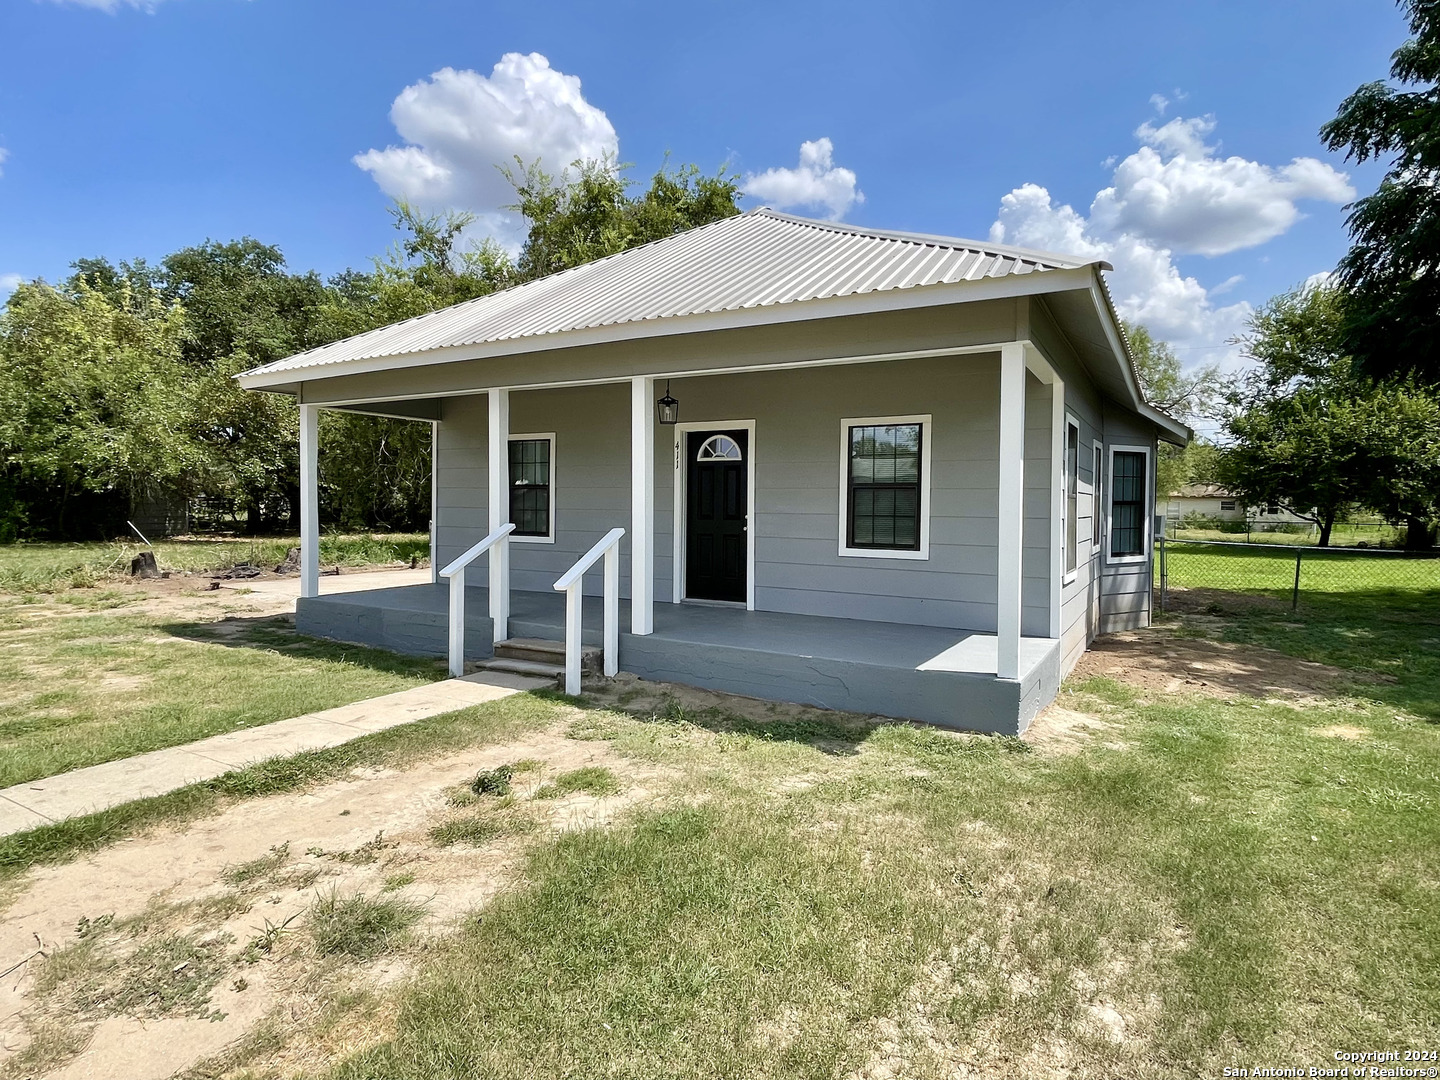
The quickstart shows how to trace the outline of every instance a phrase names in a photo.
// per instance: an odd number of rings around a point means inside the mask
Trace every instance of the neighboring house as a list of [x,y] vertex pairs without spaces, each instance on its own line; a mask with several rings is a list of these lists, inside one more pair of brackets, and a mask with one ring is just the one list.
[[[1005,733],[1021,732],[1097,634],[1147,625],[1150,616],[1156,439],[1183,445],[1192,433],[1145,401],[1101,274],[1107,264],[962,240],[849,227],[761,209],[243,373],[244,387],[297,396],[301,407],[303,576],[296,626],[303,632],[437,656],[452,642],[475,660],[510,638],[566,639],[566,601],[554,584],[599,540],[618,537],[619,666],[641,676],[773,699]],[[488,534],[497,537],[452,599],[447,583],[328,596],[317,595],[316,415],[323,407],[430,421],[434,427],[434,566],[454,564]],[[602,640],[600,567],[585,581],[584,640]]]
[[1184,527],[1186,520],[1206,519],[1235,522],[1249,521],[1257,532],[1280,525],[1309,525],[1313,523],[1277,505],[1249,507],[1234,493],[1217,484],[1187,484],[1168,495],[1165,513],[1167,524]]

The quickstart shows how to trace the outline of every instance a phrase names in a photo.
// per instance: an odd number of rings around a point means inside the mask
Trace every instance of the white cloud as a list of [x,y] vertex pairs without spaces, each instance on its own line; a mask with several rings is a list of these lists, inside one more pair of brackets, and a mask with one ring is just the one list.
[[0,147],[0,177],[3,177],[3,167],[9,156],[9,150],[3,147]]
[[151,14],[161,0],[50,0],[57,4],[68,4],[80,7],[103,11],[112,14],[125,7],[134,8]]
[[1274,167],[1234,156],[1221,159],[1205,140],[1215,127],[1213,118],[1176,118],[1158,127],[1147,121],[1134,132],[1144,145],[1117,165],[1111,185],[1098,193],[1091,207],[1091,217],[1098,227],[1110,233],[1135,233],[1183,253],[1218,255],[1259,245],[1285,232],[1301,218],[1298,200],[1344,203],[1356,194],[1346,175],[1313,158],[1297,158],[1287,165]]
[[1346,176],[1314,158],[1301,158],[1278,168],[1237,157],[1220,159],[1206,139],[1216,127],[1213,118],[1176,118],[1159,126],[1146,121],[1135,133],[1142,146],[1115,166],[1111,184],[1096,194],[1087,214],[1053,200],[1047,188],[1028,183],[1003,197],[990,239],[1108,261],[1116,268],[1107,278],[1121,317],[1140,322],[1181,351],[1182,359],[1236,362],[1237,353],[1223,351],[1226,342],[1242,331],[1252,308],[1246,300],[1224,305],[1217,300],[1241,282],[1234,276],[1211,288],[1177,268],[1176,258],[1188,254],[1217,255],[1259,245],[1285,232],[1302,217],[1296,202],[1307,198],[1341,203],[1355,194]]
[[1155,110],[1158,115],[1164,115],[1170,104],[1170,100],[1164,95],[1158,93],[1150,95],[1149,102]]
[[369,150],[353,158],[389,196],[410,200],[426,210],[460,208],[478,213],[482,225],[504,234],[514,225],[499,209],[514,200],[514,191],[496,166],[513,166],[516,155],[528,163],[538,158],[548,173],[559,174],[577,159],[614,158],[618,153],[618,137],[606,114],[584,99],[579,78],[557,71],[540,53],[506,53],[487,76],[472,70],[443,69],[403,90],[395,100],[389,115],[405,145]]
[[762,173],[747,175],[742,184],[743,193],[764,200],[777,208],[822,209],[830,220],[838,220],[855,205],[864,201],[864,194],[858,190],[856,174],[852,170],[833,165],[833,144],[828,137],[801,143],[798,168],[771,168]]
[[23,275],[16,273],[4,273],[0,275],[0,298],[7,297],[12,293],[26,280]]

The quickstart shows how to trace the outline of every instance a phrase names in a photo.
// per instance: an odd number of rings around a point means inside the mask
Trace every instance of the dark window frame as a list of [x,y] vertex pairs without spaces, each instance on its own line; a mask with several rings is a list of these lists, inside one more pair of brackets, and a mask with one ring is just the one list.
[[[555,453],[555,435],[547,433],[511,435],[507,439],[506,472],[507,504],[507,520],[517,526],[510,539],[535,542],[553,542],[555,538],[555,503],[554,490],[556,466]],[[533,481],[517,484],[514,480],[516,448],[527,444],[536,444],[545,446],[546,483],[542,484]],[[543,513],[545,527],[543,531],[528,524],[522,528],[520,517]],[[536,492],[542,493],[540,506],[526,506],[517,508],[517,497],[524,497],[533,503]],[[518,465],[538,464],[538,461],[525,462],[522,458]]]
[[[848,419],[844,424],[845,482],[846,487],[843,544],[847,553],[873,553],[880,557],[894,554],[919,555],[925,552],[926,487],[927,419],[897,418]],[[857,481],[855,474],[855,432],[881,428],[915,428],[917,433],[914,452],[915,462],[915,479],[911,481]],[[882,492],[912,492],[914,501],[914,543],[904,544],[892,542],[857,541],[857,492],[875,493]],[[900,515],[892,511],[889,518],[893,523],[902,520]]]
[[1064,511],[1065,517],[1063,533],[1064,553],[1064,579],[1068,580],[1077,574],[1079,564],[1078,551],[1080,534],[1078,530],[1079,500],[1080,425],[1077,418],[1067,413],[1065,418],[1066,432],[1063,463],[1064,473]]
[[[1139,562],[1149,557],[1146,548],[1149,537],[1149,494],[1147,485],[1151,483],[1151,455],[1148,448],[1135,446],[1111,447],[1109,477],[1109,560],[1116,562]],[[1128,496],[1129,489],[1139,485],[1134,499]],[[1131,473],[1130,468],[1137,459],[1139,463],[1139,471]],[[1121,523],[1121,510],[1134,512],[1123,515],[1127,520]],[[1123,476],[1120,471],[1123,458],[1127,467]],[[1117,498],[1124,491],[1128,497]]]

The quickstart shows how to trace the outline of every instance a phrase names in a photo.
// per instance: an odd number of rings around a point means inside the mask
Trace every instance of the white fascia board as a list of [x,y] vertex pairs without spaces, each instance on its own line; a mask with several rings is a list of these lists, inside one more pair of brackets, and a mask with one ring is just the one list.
[[1104,288],[1097,271],[1093,271],[1090,289],[1097,310],[1100,314],[1102,327],[1115,354],[1120,361],[1132,408],[1155,424],[1171,438],[1164,440],[1183,447],[1193,439],[1194,433],[1190,428],[1164,413],[1146,400],[1140,387],[1130,354],[1118,325],[1118,318],[1111,303],[1108,290]]
[[1073,270],[1059,269],[1027,274],[776,304],[765,306],[644,320],[470,345],[449,346],[416,353],[317,364],[262,373],[241,373],[235,377],[242,388],[256,390],[349,375],[564,349],[578,346],[824,319],[1083,289],[1094,286],[1095,270],[1089,266]]

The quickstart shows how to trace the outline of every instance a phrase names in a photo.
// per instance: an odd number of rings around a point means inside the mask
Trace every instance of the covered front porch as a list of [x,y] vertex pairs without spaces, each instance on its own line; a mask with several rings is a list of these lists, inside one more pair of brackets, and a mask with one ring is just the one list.
[[[996,635],[935,627],[686,604],[656,604],[650,634],[620,633],[619,667],[646,679],[676,682],[734,694],[914,720],[970,730],[1017,734],[1057,691],[1061,675],[1060,643],[1055,638],[1021,637],[1018,679],[998,678]],[[297,608],[297,628],[303,633],[366,644],[414,655],[445,655],[449,639],[450,586],[443,582],[302,598]],[[513,591],[510,598],[509,635],[560,641],[566,633],[565,597],[558,592]],[[465,660],[484,660],[494,653],[489,591],[484,586],[469,586],[466,593]],[[603,642],[603,598],[589,595],[583,599],[584,640],[589,645]],[[620,602],[621,626],[631,625],[629,600]]]

